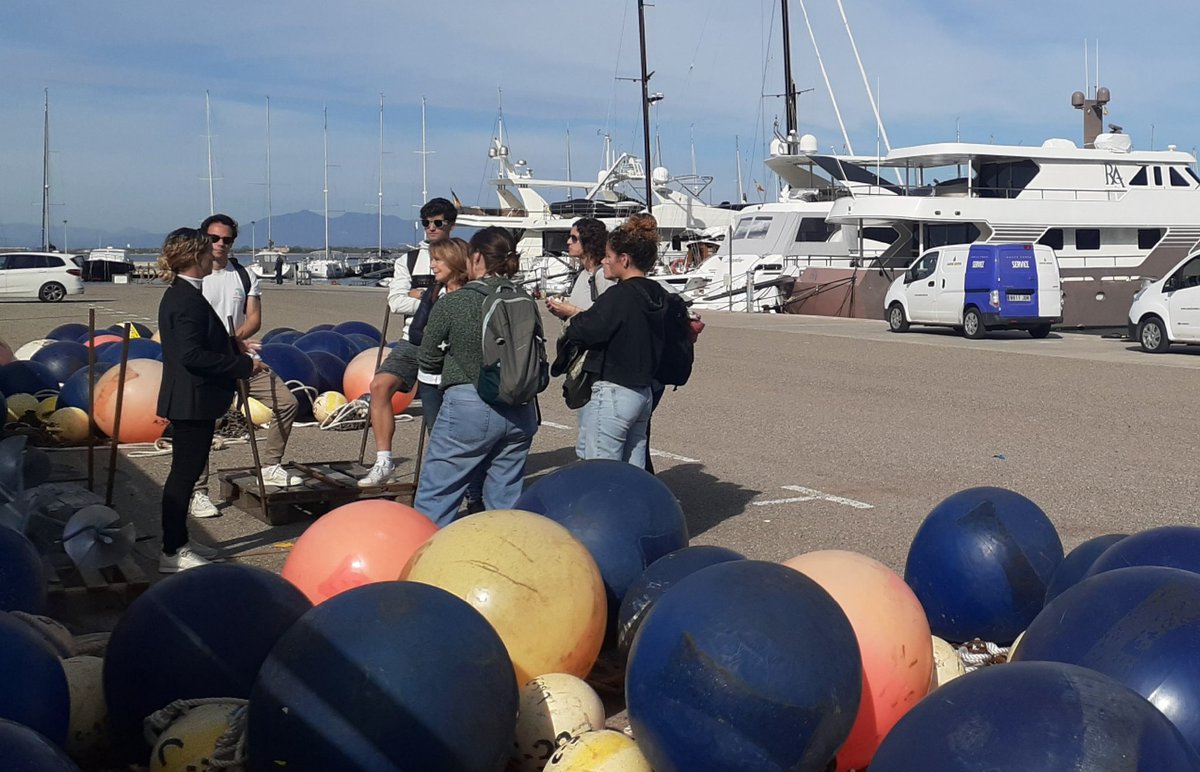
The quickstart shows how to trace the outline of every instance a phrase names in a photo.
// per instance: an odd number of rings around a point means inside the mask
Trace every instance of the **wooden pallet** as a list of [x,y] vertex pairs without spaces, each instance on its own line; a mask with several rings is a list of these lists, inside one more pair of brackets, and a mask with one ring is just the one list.
[[226,502],[270,525],[279,525],[315,517],[341,505],[363,498],[383,498],[404,499],[411,502],[415,489],[411,481],[390,481],[382,486],[359,487],[357,481],[369,472],[371,468],[353,460],[317,463],[291,463],[284,466],[291,473],[304,478],[303,485],[284,488],[265,486],[266,511],[264,516],[263,499],[253,467],[222,470],[218,474],[221,498]]
[[47,615],[69,625],[72,621],[95,617],[107,613],[120,613],[150,586],[150,579],[129,555],[114,566],[100,569],[80,569],[63,553],[42,556],[47,580]]

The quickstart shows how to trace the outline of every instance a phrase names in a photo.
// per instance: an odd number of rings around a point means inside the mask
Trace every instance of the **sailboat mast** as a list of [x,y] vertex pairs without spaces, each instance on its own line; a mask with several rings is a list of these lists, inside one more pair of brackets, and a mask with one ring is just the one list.
[[648,83],[650,76],[648,72],[647,63],[644,0],[638,0],[642,98],[644,154],[645,203],[649,214],[653,214],[652,181],[649,166],[651,162],[651,150],[649,108],[650,104]]
[[836,0],[859,70],[873,111],[877,126],[884,148],[890,152],[890,143],[884,126],[882,122],[876,99],[872,92],[864,67],[843,6],[842,0]]
[[805,22],[828,93],[845,143],[846,151],[852,155],[854,152],[831,85],[815,35],[808,16],[804,0],[800,0],[800,5]]
[[273,249],[272,224],[272,203],[271,170],[271,147],[270,114],[270,99],[268,95],[266,98],[266,115],[267,147],[266,167],[267,201],[268,216],[267,217],[267,249]]
[[427,158],[428,152],[426,146],[426,98],[422,95],[421,102],[421,124],[422,148],[421,152],[422,160],[422,205],[428,201],[427,180]]
[[735,135],[735,156],[737,168],[736,178],[737,180],[737,202],[740,204],[746,202],[743,186],[742,169],[740,155],[740,138]]
[[788,0],[782,0],[781,7],[783,61],[785,78],[785,88],[786,130],[785,135],[790,143],[792,135],[798,130],[796,100],[796,90],[792,74],[790,43],[790,31],[788,11]]
[[378,246],[377,257],[382,260],[383,222],[383,158],[384,150],[383,146],[384,138],[384,95],[380,92],[379,117],[379,175],[378,198]]
[[208,181],[208,185],[210,205],[210,216],[215,214],[215,197],[214,192],[213,169],[212,139],[211,126],[210,97],[209,92],[207,89],[205,93],[206,121],[207,159]]
[[328,189],[328,154],[327,131],[327,108],[323,106],[323,156],[324,160],[323,169],[324,175],[323,180],[324,218],[324,246],[325,252],[324,257],[329,260],[329,218]]
[[49,213],[50,203],[49,162],[49,126],[48,89],[44,89],[44,121],[43,144],[43,175],[42,198],[42,251],[49,251]]

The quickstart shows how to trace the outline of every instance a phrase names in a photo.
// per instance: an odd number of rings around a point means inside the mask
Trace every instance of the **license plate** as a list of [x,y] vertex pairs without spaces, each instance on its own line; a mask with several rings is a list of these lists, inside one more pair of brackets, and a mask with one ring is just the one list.
[[1029,302],[1033,299],[1031,294],[1007,294],[1007,300],[1011,302]]

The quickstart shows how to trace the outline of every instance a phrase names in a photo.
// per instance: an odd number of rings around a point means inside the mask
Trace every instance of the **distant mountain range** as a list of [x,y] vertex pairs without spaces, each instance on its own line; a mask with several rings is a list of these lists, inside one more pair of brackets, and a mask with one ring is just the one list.
[[[82,252],[101,246],[109,246],[136,249],[158,249],[167,234],[130,228],[114,231],[69,227],[66,234],[68,251]],[[321,213],[305,210],[272,217],[271,234],[276,247],[288,246],[293,250],[321,249],[324,245],[324,221]],[[362,249],[377,246],[379,238],[379,223],[377,214],[349,212],[329,218],[329,239],[332,248]],[[41,226],[36,224],[14,223],[0,223],[0,247],[41,248]],[[383,243],[386,248],[420,241],[421,235],[414,221],[386,214],[383,219]],[[238,252],[249,250],[253,243],[259,250],[266,246],[267,230],[265,221],[257,222],[252,231],[249,221],[242,221],[237,247]],[[63,237],[61,226],[51,227],[50,242],[58,248]]]

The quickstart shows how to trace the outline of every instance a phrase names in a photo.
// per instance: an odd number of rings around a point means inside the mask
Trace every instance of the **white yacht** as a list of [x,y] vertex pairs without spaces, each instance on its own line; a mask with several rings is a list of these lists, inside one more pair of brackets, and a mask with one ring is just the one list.
[[[807,268],[798,275],[789,309],[804,313],[880,317],[887,285],[919,254],[942,245],[978,242],[1028,242],[1049,245],[1058,253],[1064,291],[1064,326],[1123,326],[1134,294],[1144,282],[1160,277],[1200,243],[1200,178],[1194,170],[1196,158],[1170,144],[1166,150],[1134,150],[1131,137],[1114,124],[1100,131],[1109,91],[1100,87],[1092,99],[1076,91],[1071,103],[1085,114],[1083,147],[1067,139],[1048,139],[1038,147],[950,142],[892,149],[885,157],[865,162],[807,152],[771,156],[766,164],[788,182],[815,164],[844,186],[844,192],[832,202],[828,222],[859,229],[890,228],[895,234],[878,255],[852,248],[849,259],[839,266]],[[897,171],[902,182],[886,183],[883,176]]]
[[286,279],[291,277],[294,269],[293,263],[288,262],[288,251],[286,247],[277,249],[272,246],[255,253],[252,265],[246,266],[261,279],[274,279],[276,275],[276,261],[281,256],[285,259],[282,268],[282,277]]
[[83,270],[83,278],[87,281],[111,281],[114,275],[127,274],[131,273],[134,269],[133,261],[128,257],[126,250],[109,246],[89,251],[84,261]]
[[339,279],[347,276],[347,259],[345,253],[335,250],[316,250],[304,256],[304,264],[311,277],[317,279]]

